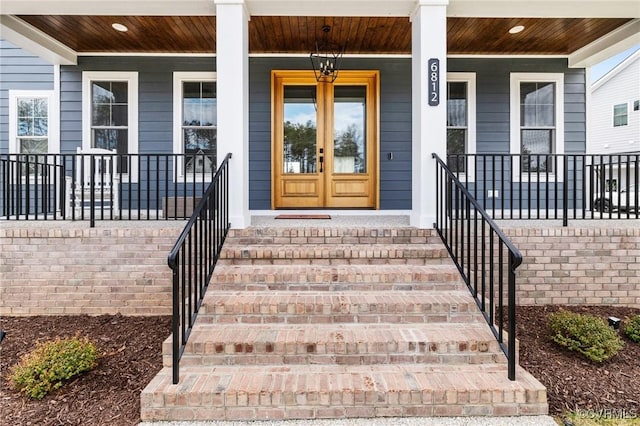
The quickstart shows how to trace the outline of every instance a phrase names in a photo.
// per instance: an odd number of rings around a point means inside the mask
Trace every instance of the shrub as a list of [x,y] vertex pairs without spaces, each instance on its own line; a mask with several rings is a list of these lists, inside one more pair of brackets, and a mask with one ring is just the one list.
[[623,329],[628,338],[635,342],[640,343],[640,315],[636,315],[625,321]]
[[95,367],[98,356],[96,346],[86,338],[77,337],[62,339],[58,338],[54,340],[37,344],[35,349],[21,358],[18,364],[13,367],[9,378],[15,389],[34,399],[41,399],[50,392],[61,387],[65,380]]
[[552,340],[562,346],[572,351],[577,351],[589,359],[596,362],[602,362],[616,355],[623,345],[623,341],[618,335],[602,318],[565,311],[560,311],[549,315],[548,319],[548,323],[552,332]]

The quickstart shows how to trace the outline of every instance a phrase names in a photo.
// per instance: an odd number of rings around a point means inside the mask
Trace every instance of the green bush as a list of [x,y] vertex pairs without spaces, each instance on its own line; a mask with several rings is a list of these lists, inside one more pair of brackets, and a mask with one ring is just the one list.
[[9,378],[15,389],[32,398],[41,399],[50,392],[61,387],[64,381],[72,377],[95,367],[98,354],[95,345],[86,338],[82,338],[77,337],[62,339],[58,338],[54,340],[37,344],[35,349],[21,358],[19,363],[12,368]]
[[623,341],[613,329],[602,318],[565,311],[560,311],[549,315],[548,319],[548,323],[552,333],[552,340],[562,346],[572,351],[577,351],[589,359],[596,362],[602,362],[616,355],[623,345]]
[[635,342],[640,343],[640,315],[636,315],[625,321],[623,329],[628,338]]

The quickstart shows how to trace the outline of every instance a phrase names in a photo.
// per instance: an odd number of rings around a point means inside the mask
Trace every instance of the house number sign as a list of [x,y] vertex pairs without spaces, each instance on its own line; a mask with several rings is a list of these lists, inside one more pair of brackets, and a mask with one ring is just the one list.
[[440,70],[439,63],[439,59],[435,58],[432,58],[428,60],[429,77],[428,90],[428,104],[431,106],[435,106],[439,105],[440,101],[439,90]]

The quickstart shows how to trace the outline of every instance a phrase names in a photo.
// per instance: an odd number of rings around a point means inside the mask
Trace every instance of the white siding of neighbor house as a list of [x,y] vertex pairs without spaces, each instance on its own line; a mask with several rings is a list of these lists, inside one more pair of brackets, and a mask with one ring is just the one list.
[[[634,101],[640,100],[640,49],[634,54],[595,83],[592,87],[590,111],[590,137],[587,144],[587,153],[609,153],[632,152],[640,151],[640,111],[633,111],[633,105]],[[614,105],[627,103],[628,119],[628,125],[613,127],[613,111]]]

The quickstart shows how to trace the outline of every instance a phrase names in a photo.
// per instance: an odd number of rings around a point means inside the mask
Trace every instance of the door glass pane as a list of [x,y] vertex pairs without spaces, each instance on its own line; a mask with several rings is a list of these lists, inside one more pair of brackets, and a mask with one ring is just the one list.
[[299,174],[316,172],[317,122],[316,86],[284,86],[284,110],[283,173]]
[[334,173],[366,173],[366,86],[335,86],[334,91],[334,156],[333,161]]

